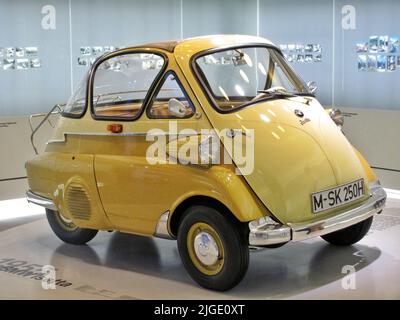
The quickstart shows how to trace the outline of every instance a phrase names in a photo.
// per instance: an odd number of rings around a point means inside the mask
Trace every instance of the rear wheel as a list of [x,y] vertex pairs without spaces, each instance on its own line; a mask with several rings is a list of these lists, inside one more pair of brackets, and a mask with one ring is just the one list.
[[242,229],[240,224],[225,216],[216,210],[212,208],[204,206],[193,206],[187,210],[179,227],[178,234],[178,248],[183,263],[187,271],[196,282],[205,288],[222,291],[228,290],[238,284],[242,279],[247,271],[249,260],[249,255],[248,242]]
[[51,228],[56,235],[62,240],[67,243],[77,245],[81,245],[85,244],[94,238],[97,234],[98,230],[87,229],[78,227],[70,220],[62,216],[58,211],[53,211],[46,208],[46,216]]
[[322,236],[323,239],[332,244],[340,246],[347,246],[356,243],[362,239],[368,232],[373,220],[373,216],[367,219],[356,224],[341,230]]

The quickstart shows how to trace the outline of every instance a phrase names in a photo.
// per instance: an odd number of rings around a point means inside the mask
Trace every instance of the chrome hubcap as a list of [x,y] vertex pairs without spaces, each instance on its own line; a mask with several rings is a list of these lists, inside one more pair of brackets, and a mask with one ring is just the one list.
[[202,231],[196,236],[194,240],[194,248],[196,255],[200,262],[207,266],[212,266],[218,261],[219,253],[218,245],[212,235],[207,232]]

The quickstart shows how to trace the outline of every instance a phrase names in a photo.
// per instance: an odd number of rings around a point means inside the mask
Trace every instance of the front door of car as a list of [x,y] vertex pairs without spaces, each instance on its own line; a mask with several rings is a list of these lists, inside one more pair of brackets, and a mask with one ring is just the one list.
[[92,112],[103,132],[100,149],[96,151],[94,164],[98,189],[105,212],[115,228],[124,231],[151,235],[161,214],[170,208],[181,192],[179,185],[184,179],[184,170],[191,170],[177,163],[166,153],[164,158],[160,149],[154,153],[155,147],[179,138],[176,134],[185,129],[197,132],[210,126],[206,117],[201,115],[202,111],[190,89],[171,58],[166,69],[166,58],[157,54],[132,53],[107,59],[100,64],[93,78],[93,102]]

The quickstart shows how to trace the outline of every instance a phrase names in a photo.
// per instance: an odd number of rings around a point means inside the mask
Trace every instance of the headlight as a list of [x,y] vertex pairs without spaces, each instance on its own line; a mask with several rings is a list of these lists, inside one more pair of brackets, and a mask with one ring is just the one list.
[[342,113],[339,109],[332,109],[329,113],[329,114],[331,118],[335,123],[338,127],[342,128],[344,123],[344,117]]

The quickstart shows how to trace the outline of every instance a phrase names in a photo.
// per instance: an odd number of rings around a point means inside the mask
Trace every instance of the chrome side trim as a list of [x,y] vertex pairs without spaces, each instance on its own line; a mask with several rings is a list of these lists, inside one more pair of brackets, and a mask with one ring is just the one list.
[[155,237],[167,239],[174,239],[169,232],[168,227],[169,221],[170,211],[167,211],[162,214],[161,215],[157,223],[156,230],[154,234]]
[[56,139],[50,140],[46,143],[48,144],[57,143],[65,143],[66,141],[67,135],[86,136],[97,136],[128,137],[135,137],[140,136],[138,137],[150,136],[148,137],[157,136],[174,136],[183,137],[200,135],[201,134],[197,132],[195,133],[168,133],[170,132],[160,133],[137,132],[119,133],[112,133],[92,132],[94,133],[86,132],[64,132],[63,137],[63,139]]
[[371,193],[369,199],[365,201],[359,206],[335,215],[328,218],[324,218],[310,223],[293,223],[281,224],[268,217],[264,217],[250,222],[249,225],[250,232],[249,237],[249,245],[258,246],[265,246],[273,244],[284,243],[290,241],[301,241],[331,233],[343,229],[367,219],[377,213],[379,213],[383,210],[387,197],[386,193],[379,183],[374,183],[370,185]]
[[41,196],[34,193],[30,190],[29,189],[26,193],[26,198],[29,203],[32,203],[43,207],[54,211],[57,211],[57,209],[53,201],[52,200]]

